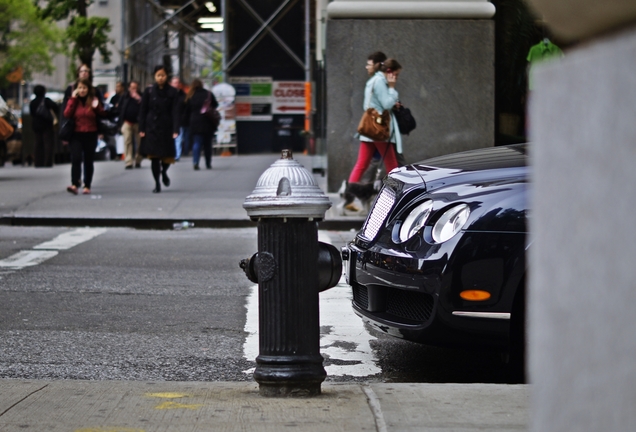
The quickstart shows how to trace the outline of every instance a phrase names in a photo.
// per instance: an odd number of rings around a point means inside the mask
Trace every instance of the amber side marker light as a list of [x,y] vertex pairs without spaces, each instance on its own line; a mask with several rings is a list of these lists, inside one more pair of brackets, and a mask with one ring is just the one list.
[[488,300],[491,296],[490,292],[479,290],[465,290],[460,293],[460,297],[465,300],[470,301],[481,301]]

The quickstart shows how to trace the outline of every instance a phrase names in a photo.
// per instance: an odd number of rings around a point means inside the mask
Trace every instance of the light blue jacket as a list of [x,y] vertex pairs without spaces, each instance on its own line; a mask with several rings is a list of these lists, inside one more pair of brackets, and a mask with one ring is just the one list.
[[[384,110],[389,110],[391,120],[389,129],[390,133],[389,142],[394,142],[398,153],[402,153],[402,141],[396,119],[391,109],[399,99],[399,94],[394,88],[390,88],[384,74],[378,71],[367,82],[365,87],[363,109],[365,110],[370,107],[375,108],[381,115]],[[373,140],[363,135],[359,135],[359,140],[367,142],[372,142]]]

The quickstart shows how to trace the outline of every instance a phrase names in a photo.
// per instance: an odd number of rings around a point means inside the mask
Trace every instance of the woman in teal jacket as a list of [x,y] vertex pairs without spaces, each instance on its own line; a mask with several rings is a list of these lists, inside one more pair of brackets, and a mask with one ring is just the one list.
[[393,106],[398,103],[399,97],[398,93],[394,88],[402,67],[395,59],[388,59],[380,64],[379,70],[368,80],[365,88],[363,109],[365,110],[370,107],[375,108],[380,114],[385,110],[389,110],[391,119],[389,129],[390,135],[388,141],[375,141],[370,138],[360,135],[360,145],[358,158],[349,178],[349,184],[359,182],[363,174],[368,167],[376,149],[383,158],[387,174],[398,166],[395,151],[390,142],[394,142],[399,153],[402,147],[401,137],[396,119],[392,111]]

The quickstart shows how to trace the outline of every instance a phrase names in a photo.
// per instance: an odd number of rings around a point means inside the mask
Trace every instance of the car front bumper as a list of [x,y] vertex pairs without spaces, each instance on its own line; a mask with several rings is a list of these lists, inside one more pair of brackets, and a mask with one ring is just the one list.
[[448,262],[455,259],[449,251],[440,250],[426,258],[416,255],[374,246],[365,250],[352,242],[343,248],[342,255],[347,282],[352,286],[354,312],[376,329],[390,335],[412,341],[434,345],[470,347],[504,347],[508,344],[509,321],[510,316],[499,302],[476,306],[453,301],[458,274]]

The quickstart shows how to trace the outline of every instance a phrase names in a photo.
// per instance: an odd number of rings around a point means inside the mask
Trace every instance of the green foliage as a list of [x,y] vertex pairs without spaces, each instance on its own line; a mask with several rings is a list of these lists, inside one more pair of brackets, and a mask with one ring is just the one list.
[[108,34],[111,29],[108,18],[98,17],[85,17],[77,16],[72,19],[71,23],[67,29],[67,38],[73,42],[73,55],[78,57],[81,63],[85,63],[91,65],[94,52],[98,49],[103,58],[104,63],[109,63],[111,53],[108,49],[107,46],[110,41]]
[[213,73],[217,82],[221,82],[222,80],[222,71],[223,73],[222,66],[222,55],[221,51],[214,50],[212,54],[212,65]]
[[52,59],[55,54],[62,52],[62,33],[52,20],[41,18],[36,7],[30,0],[0,0],[0,86],[6,85],[6,75],[18,67],[23,69],[24,79],[29,79],[33,72],[51,73],[54,69]]
[[87,16],[87,7],[91,4],[91,0],[48,0],[45,7],[41,11],[42,16],[59,21],[70,18],[66,32],[67,41],[72,45],[72,52],[73,56],[78,58],[80,62],[92,67],[92,59],[96,50],[100,52],[105,63],[109,63],[111,52],[108,48],[108,45],[111,41],[108,36],[111,28],[108,18]]

